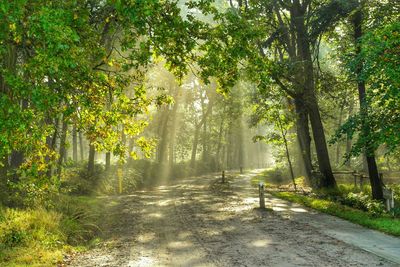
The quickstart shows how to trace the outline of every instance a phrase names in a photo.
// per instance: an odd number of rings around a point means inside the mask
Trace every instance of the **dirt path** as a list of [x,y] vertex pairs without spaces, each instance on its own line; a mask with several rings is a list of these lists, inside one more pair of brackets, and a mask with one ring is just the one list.
[[218,177],[210,176],[190,178],[173,185],[159,187],[152,191],[142,191],[132,195],[111,199],[118,202],[118,206],[105,216],[113,216],[115,222],[105,234],[109,239],[104,245],[74,258],[68,265],[73,266],[397,266],[374,255],[325,235],[309,224],[292,219],[284,213],[274,212],[261,212],[253,208],[257,206],[257,192],[249,186],[249,174],[238,177],[228,185],[220,186]]

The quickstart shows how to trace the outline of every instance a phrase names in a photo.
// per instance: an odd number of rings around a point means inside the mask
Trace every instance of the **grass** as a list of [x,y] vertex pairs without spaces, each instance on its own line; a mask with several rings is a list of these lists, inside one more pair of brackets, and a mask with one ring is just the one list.
[[[354,223],[389,234],[396,236],[400,236],[400,219],[391,217],[389,214],[383,214],[374,216],[365,211],[353,208],[330,199],[322,198],[315,196],[303,195],[298,193],[285,191],[274,191],[278,186],[285,185],[282,181],[282,170],[271,168],[273,169],[267,169],[257,176],[253,177],[251,181],[252,185],[255,186],[260,182],[264,182],[267,189],[271,189],[271,194],[279,198],[300,204],[312,208],[321,212],[336,216]],[[345,196],[351,192],[359,193],[361,190],[349,184],[340,184],[335,192],[318,192],[323,195],[336,195]],[[296,184],[302,187],[305,185],[304,177],[296,178]],[[370,195],[371,191],[370,187],[366,186],[362,190],[365,194]],[[395,187],[395,197],[400,195],[400,187]],[[290,180],[286,180],[286,184],[290,183]]]
[[366,212],[348,207],[335,202],[330,200],[318,199],[306,196],[301,195],[291,192],[270,192],[276,197],[300,204],[328,214],[333,215],[363,226],[390,234],[396,236],[400,236],[400,219],[393,218],[388,215],[383,215],[379,217],[373,217]]
[[63,255],[70,252],[84,249],[92,244],[96,238],[98,231],[96,223],[99,218],[98,214],[101,209],[103,204],[98,199],[87,197],[78,197],[60,196],[51,209],[38,208],[28,209],[0,208],[0,266],[54,266],[63,261]]

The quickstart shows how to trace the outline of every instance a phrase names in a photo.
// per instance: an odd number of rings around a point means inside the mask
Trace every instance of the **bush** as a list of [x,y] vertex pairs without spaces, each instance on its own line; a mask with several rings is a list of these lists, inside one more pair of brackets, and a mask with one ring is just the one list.
[[144,183],[143,178],[143,174],[135,168],[131,167],[126,167],[122,169],[115,166],[113,166],[108,173],[103,173],[100,178],[96,186],[95,192],[99,194],[103,194],[110,195],[119,193],[119,184],[121,180],[122,193],[131,193],[135,191],[140,186]]
[[378,216],[384,213],[385,213],[385,207],[383,203],[379,201],[373,200],[372,200],[370,196],[362,192],[358,193],[354,193],[350,192],[341,200],[342,204],[368,212],[369,213],[373,216]]
[[81,163],[83,164],[78,164],[70,166],[66,168],[63,175],[61,184],[62,192],[67,193],[74,195],[88,195],[93,193],[102,177],[104,173],[104,166],[101,164],[95,164],[94,172],[91,174],[88,173],[86,163]]

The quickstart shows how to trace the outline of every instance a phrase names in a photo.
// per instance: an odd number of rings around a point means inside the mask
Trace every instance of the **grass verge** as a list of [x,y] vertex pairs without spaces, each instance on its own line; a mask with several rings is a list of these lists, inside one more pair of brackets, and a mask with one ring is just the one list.
[[98,241],[96,238],[99,232],[97,224],[103,204],[99,199],[88,197],[59,196],[56,202],[55,200],[51,208],[36,208],[28,209],[0,208],[0,266],[55,266],[61,262],[64,254],[86,249]]
[[400,219],[393,218],[388,215],[383,215],[379,217],[373,217],[366,212],[354,209],[337,203],[332,201],[314,198],[306,196],[300,195],[290,192],[271,192],[271,194],[279,198],[283,199],[303,205],[325,213],[339,217],[360,225],[383,232],[389,234],[396,236],[400,236]]

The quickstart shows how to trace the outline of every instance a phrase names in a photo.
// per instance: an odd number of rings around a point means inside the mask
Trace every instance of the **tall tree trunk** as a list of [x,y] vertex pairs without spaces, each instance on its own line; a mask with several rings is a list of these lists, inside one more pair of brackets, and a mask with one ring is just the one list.
[[[383,189],[381,179],[380,179],[376,162],[374,152],[374,150],[369,140],[367,142],[364,149],[367,164],[373,199],[379,200],[383,200]],[[361,119],[362,117],[362,135],[366,137],[370,134],[370,127],[368,121],[368,109],[366,99],[366,90],[364,81],[360,77],[362,71],[363,65],[361,62],[357,67],[356,71],[357,77],[357,81],[359,96]],[[354,33],[354,37],[356,49],[356,55],[359,55],[361,51],[361,45],[359,42],[363,34],[362,31],[362,17],[363,15],[361,9],[358,9],[354,15],[353,20]]]
[[89,147],[88,165],[88,171],[89,175],[93,175],[94,174],[95,162],[95,148],[93,144],[90,144]]
[[105,157],[105,170],[107,173],[110,169],[111,165],[111,152],[106,152]]
[[131,138],[129,139],[128,150],[129,155],[128,157],[127,164],[130,165],[132,164],[134,159],[132,159],[134,158],[130,156],[132,151],[133,151],[134,143],[134,142],[133,138]]
[[197,150],[199,139],[200,130],[205,122],[206,119],[210,112],[211,112],[213,103],[211,100],[208,105],[207,110],[203,115],[201,120],[199,123],[195,122],[195,130],[192,148],[191,159],[191,167],[194,168],[195,166],[197,151]]
[[72,130],[72,139],[73,155],[73,161],[76,162],[78,161],[78,139],[76,126],[74,123]]
[[204,163],[207,159],[207,121],[207,117],[205,116],[206,110],[205,105],[205,97],[201,97],[202,116],[204,119],[203,127],[202,132],[202,138],[201,136],[202,142],[202,160]]
[[[346,154],[347,156],[350,155],[352,145],[352,141],[350,135],[348,134],[346,138]],[[350,99],[349,108],[348,117],[351,117],[353,113],[354,104],[354,100],[352,96]],[[351,159],[349,156],[346,162],[346,166],[347,168],[351,168]]]
[[239,169],[244,167],[244,146],[243,141],[244,143],[243,130],[243,122],[241,116],[240,118],[240,126],[238,130],[238,144],[237,142],[238,148],[238,166],[237,166]]
[[[336,165],[339,166],[340,164],[340,151],[341,143],[339,142],[337,142],[336,147]],[[340,107],[340,109],[338,121],[338,126],[337,128],[341,127],[343,116],[344,105],[343,103]]]
[[163,115],[161,119],[162,119],[161,124],[160,140],[158,146],[157,152],[158,158],[158,163],[165,163],[167,159],[168,153],[167,155],[168,141],[168,130],[169,112],[168,110],[165,110]]
[[298,55],[302,63],[302,68],[303,80],[302,78],[304,97],[305,103],[307,108],[312,130],[315,147],[318,161],[319,169],[322,175],[319,186],[323,188],[329,188],[336,187],[336,182],[332,172],[325,136],[324,129],[321,119],[317,99],[315,93],[315,88],[312,57],[310,49],[310,45],[305,27],[305,14],[306,9],[301,5],[299,0],[294,0],[292,15],[294,16],[295,30],[297,38]]
[[227,170],[232,169],[232,160],[233,148],[234,142],[232,142],[233,140],[232,127],[231,122],[228,127],[228,129],[226,135],[227,144],[226,145],[226,168],[229,169]]
[[59,156],[57,163],[57,176],[58,180],[60,180],[62,171],[62,164],[64,160],[66,147],[66,139],[68,127],[67,121],[63,117],[62,130],[60,139]]
[[173,108],[171,112],[171,124],[169,134],[169,162],[170,168],[172,168],[175,161],[175,143],[176,127],[178,118],[177,117],[177,113],[179,102],[180,87],[178,87],[175,92],[175,98],[174,96],[175,102]]
[[81,131],[78,132],[79,142],[80,158],[81,161],[83,161],[85,157],[84,154],[85,154],[83,141],[83,136]]
[[[53,121],[54,125],[54,130],[52,136],[47,137],[47,141],[46,141],[50,149],[50,150],[54,151],[56,150],[56,146],[59,129],[59,119],[58,117]],[[53,166],[49,166],[47,172],[47,177],[51,177],[54,173],[54,169]]]
[[309,130],[308,113],[305,106],[304,101],[298,95],[295,99],[296,117],[296,125],[297,137],[299,145],[301,157],[305,173],[305,176],[308,181],[310,185],[314,186],[315,181],[313,180],[312,173],[313,169],[311,159],[311,148],[310,150],[311,139]]
[[222,162],[221,151],[222,145],[223,127],[225,119],[225,105],[224,107],[223,113],[219,127],[218,136],[217,149],[216,154],[217,168],[220,169],[221,169],[222,165],[221,167],[223,160]]
[[195,128],[194,138],[193,140],[191,156],[191,167],[194,168],[195,168],[196,163],[196,159],[197,149],[199,138],[199,128],[196,123]]

